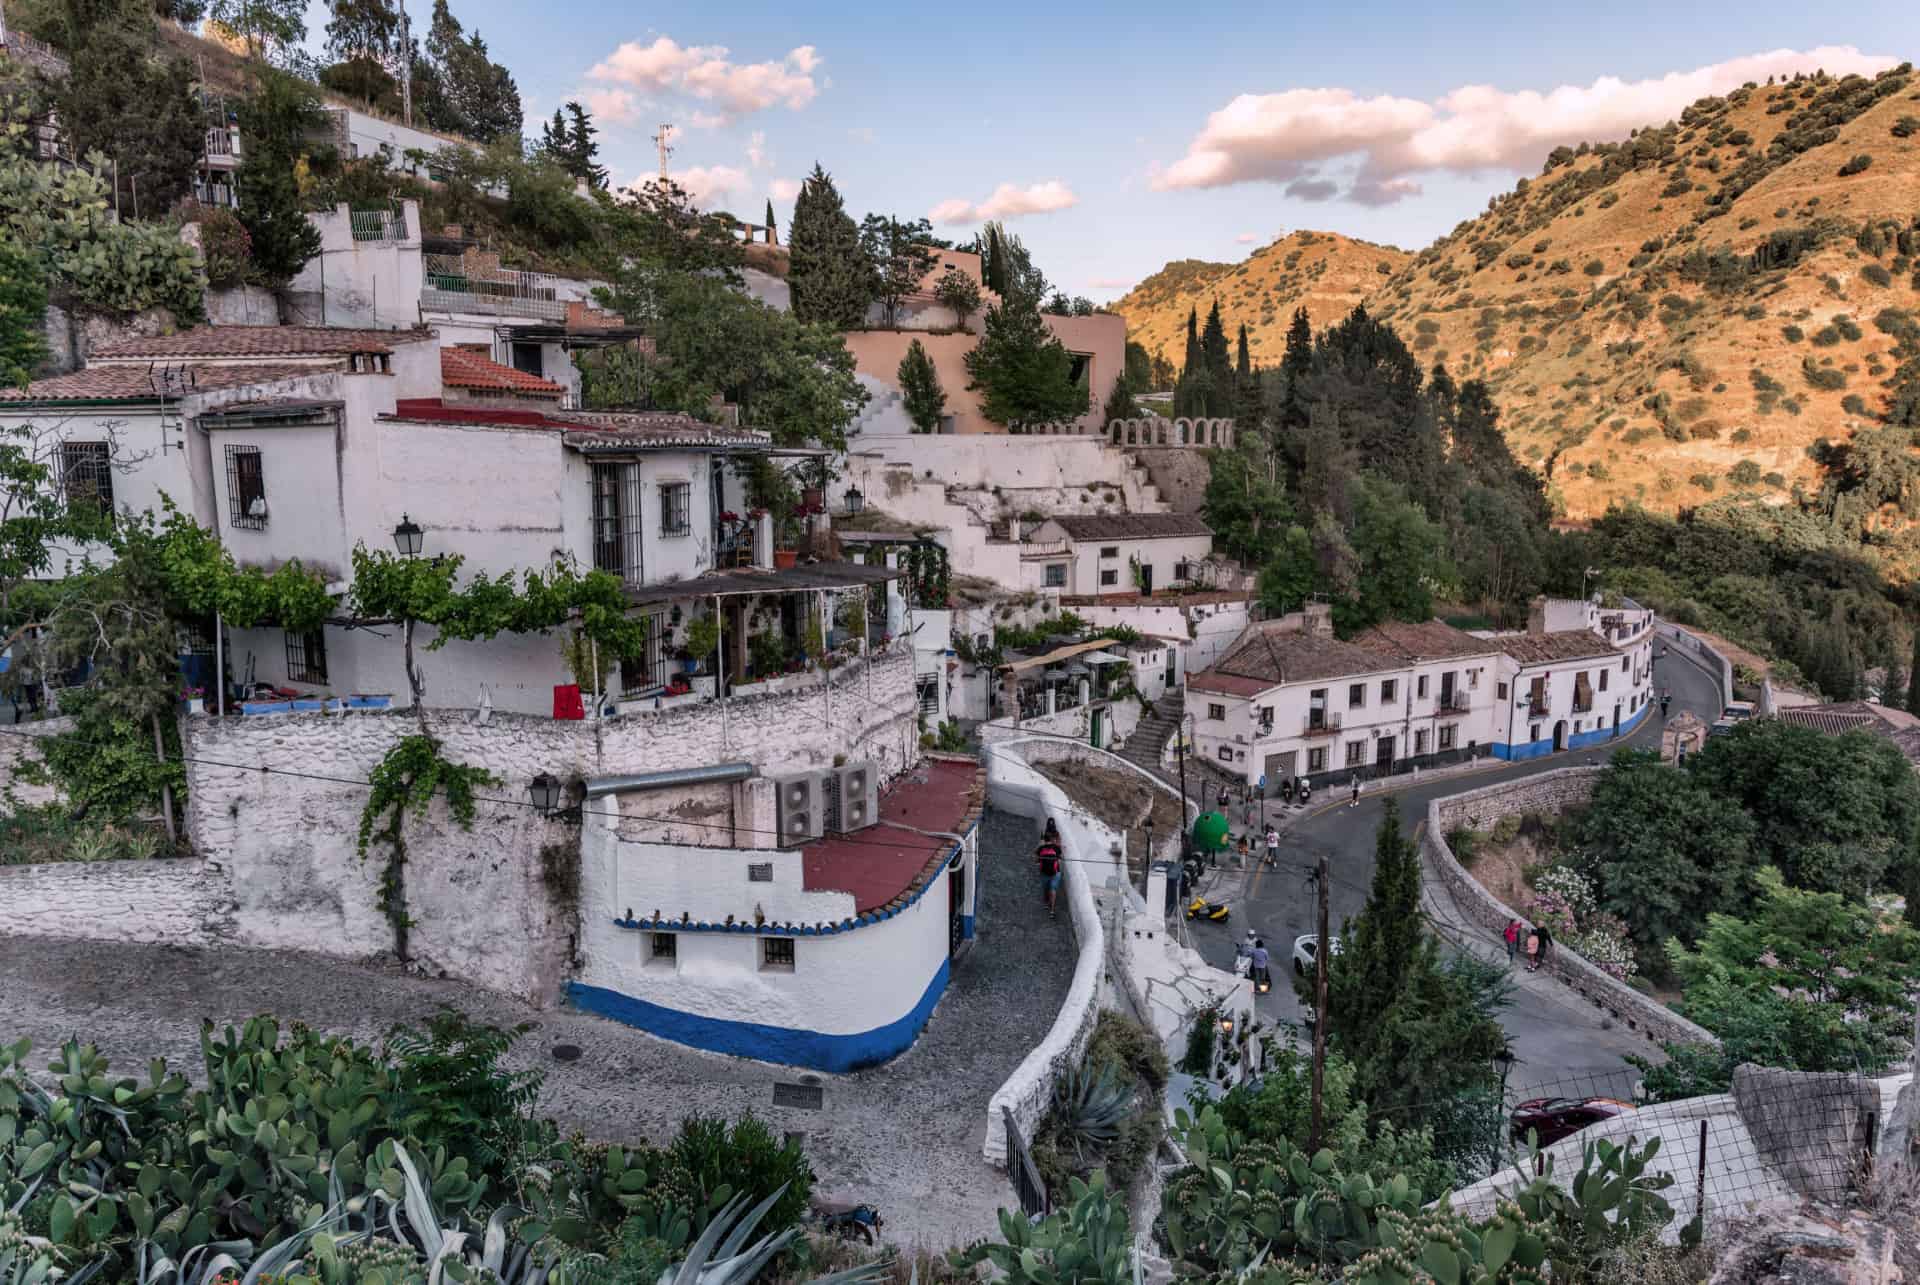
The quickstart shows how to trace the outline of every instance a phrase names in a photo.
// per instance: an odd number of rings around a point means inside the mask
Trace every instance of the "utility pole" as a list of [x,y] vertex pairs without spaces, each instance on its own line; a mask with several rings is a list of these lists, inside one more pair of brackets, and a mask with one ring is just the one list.
[[664,182],[668,176],[668,158],[675,150],[670,143],[675,127],[670,123],[662,123],[652,138],[658,148],[659,166],[659,178]]
[[402,63],[401,86],[403,123],[410,128],[413,124],[411,89],[411,72],[412,50],[410,35],[410,20],[403,0],[398,0],[401,35],[401,57]]
[[1328,931],[1330,871],[1327,856],[1324,851],[1319,854],[1315,878],[1317,897],[1317,943],[1315,955],[1315,1018],[1312,1053],[1310,1138],[1307,1151],[1310,1156],[1320,1148],[1323,1131],[1323,1082],[1327,1017],[1327,982],[1329,935]]

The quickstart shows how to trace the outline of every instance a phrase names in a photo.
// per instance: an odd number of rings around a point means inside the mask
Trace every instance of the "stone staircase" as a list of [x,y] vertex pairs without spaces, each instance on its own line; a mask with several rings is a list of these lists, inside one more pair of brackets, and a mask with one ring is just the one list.
[[1162,696],[1136,727],[1120,752],[1121,758],[1157,776],[1164,775],[1161,767],[1163,751],[1175,733],[1184,712],[1184,689],[1172,689]]
[[848,430],[849,436],[856,435],[877,424],[884,419],[897,413],[904,414],[902,394],[896,389],[883,387],[878,389],[869,389],[871,397]]

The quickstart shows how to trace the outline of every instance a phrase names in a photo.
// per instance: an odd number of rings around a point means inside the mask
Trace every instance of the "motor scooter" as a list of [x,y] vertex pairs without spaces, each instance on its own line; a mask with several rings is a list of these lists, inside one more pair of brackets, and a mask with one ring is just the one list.
[[1303,776],[1298,779],[1297,786],[1298,799],[1301,806],[1306,806],[1310,800],[1312,788],[1310,780]]

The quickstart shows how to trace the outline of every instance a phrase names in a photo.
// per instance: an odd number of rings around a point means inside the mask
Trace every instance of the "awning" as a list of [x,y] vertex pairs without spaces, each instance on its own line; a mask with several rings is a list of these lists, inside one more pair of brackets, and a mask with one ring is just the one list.
[[1113,640],[1108,637],[1095,640],[1068,645],[1043,654],[1007,663],[1004,667],[1017,673],[1059,662],[1078,656],[1083,657],[1112,644]]
[[1080,656],[1080,660],[1087,664],[1097,666],[1101,665],[1124,664],[1130,663],[1126,658],[1103,651],[1097,651]]
[[759,569],[724,572],[685,580],[627,588],[625,598],[632,606],[693,599],[855,588],[899,578],[905,573],[899,569],[842,562],[826,562],[785,569]]

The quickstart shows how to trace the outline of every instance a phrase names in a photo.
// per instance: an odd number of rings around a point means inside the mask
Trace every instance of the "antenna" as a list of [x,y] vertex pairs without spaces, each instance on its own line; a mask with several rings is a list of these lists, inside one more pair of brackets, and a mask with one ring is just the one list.
[[670,142],[676,128],[670,123],[662,123],[652,138],[658,148],[659,162],[659,176],[662,181],[667,180],[668,168],[668,158],[675,151]]

